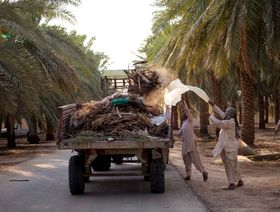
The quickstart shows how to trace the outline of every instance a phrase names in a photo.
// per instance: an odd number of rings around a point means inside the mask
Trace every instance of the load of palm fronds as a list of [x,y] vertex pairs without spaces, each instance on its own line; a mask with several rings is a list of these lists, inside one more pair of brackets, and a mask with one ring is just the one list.
[[147,65],[145,61],[143,62],[139,62],[134,64],[135,68],[134,69],[130,69],[126,71],[125,72],[129,78],[130,84],[128,88],[128,92],[132,93],[136,93],[141,95],[147,94],[158,86],[160,83],[158,80],[158,75],[157,71],[152,68],[151,66]]
[[159,115],[160,109],[159,111],[158,105],[151,105],[147,106],[143,103],[144,101],[142,96],[148,94],[160,85],[158,73],[144,62],[134,63],[135,68],[127,71],[126,72],[130,81],[130,84],[128,90],[128,94],[124,94],[116,93],[110,96],[105,97],[102,101],[93,101],[82,104],[80,109],[73,114],[70,121],[70,126],[68,129],[68,135],[71,137],[75,137],[79,136],[84,132],[94,132],[95,135],[109,137],[113,137],[119,139],[127,138],[134,134],[139,138],[139,134],[143,134],[144,137],[150,136],[167,137],[168,131],[168,125],[164,122],[158,126],[153,124],[151,120],[152,116]]
[[128,94],[124,95],[122,94],[116,93],[112,95],[107,97],[100,101],[93,101],[85,103],[81,105],[81,109],[75,112],[72,116],[70,122],[70,126],[68,130],[68,135],[72,136],[79,135],[83,131],[93,131],[97,133],[101,134],[105,136],[124,137],[128,134],[127,132],[135,133],[136,132],[148,132],[150,136],[166,137],[168,130],[168,125],[164,124],[157,126],[151,123],[150,119],[152,115],[150,112],[150,108],[147,108],[142,102],[139,95],[133,94]]

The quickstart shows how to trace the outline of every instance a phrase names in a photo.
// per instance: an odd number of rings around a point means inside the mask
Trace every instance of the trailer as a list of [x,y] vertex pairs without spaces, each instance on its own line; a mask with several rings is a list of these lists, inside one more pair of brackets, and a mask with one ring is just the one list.
[[[87,183],[90,177],[107,176],[143,176],[144,181],[150,181],[150,191],[153,193],[163,193],[165,190],[165,176],[164,178],[165,167],[168,162],[169,148],[172,144],[172,139],[166,138],[154,138],[142,140],[115,140],[104,137],[105,138],[97,138],[93,136],[79,136],[74,138],[68,135],[71,114],[80,109],[79,104],[72,104],[59,107],[60,114],[60,118],[58,136],[58,149],[71,149],[78,153],[71,157],[69,161],[68,176],[70,193],[75,195],[84,193],[86,181]],[[137,163],[141,164],[140,170],[134,171],[120,172],[110,171],[111,161],[117,164],[121,164],[124,160],[130,163]]]

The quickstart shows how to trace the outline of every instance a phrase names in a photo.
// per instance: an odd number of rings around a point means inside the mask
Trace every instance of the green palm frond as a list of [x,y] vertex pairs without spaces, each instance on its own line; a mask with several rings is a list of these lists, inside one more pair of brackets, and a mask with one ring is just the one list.
[[280,34],[280,1],[278,0],[269,0],[265,1],[264,13],[265,33],[268,54],[271,56],[273,55],[277,57],[279,57],[280,42],[279,32]]
[[[10,42],[5,42],[0,45],[0,49],[4,51],[0,51],[0,57],[1,73],[4,78],[10,85],[10,91],[15,94],[6,99],[14,104],[11,105],[19,105],[29,111],[34,111],[38,112],[37,108],[38,98],[38,92],[34,88],[37,84],[42,83],[43,79],[38,70],[40,70],[40,67],[36,60],[23,48],[22,44],[18,43]],[[13,107],[13,110],[9,113],[16,113],[17,108]]]
[[[84,63],[86,59],[85,54],[85,49],[83,49],[81,45],[78,45],[73,42],[70,37],[63,28],[56,26],[48,27],[50,26],[42,26],[41,28],[44,33],[44,35],[45,39],[54,44],[53,46],[54,50],[62,55],[62,57],[65,56],[64,58],[70,62],[74,60],[79,61],[83,61]],[[86,37],[84,37],[85,41]]]
[[[0,63],[0,102],[2,103],[0,107],[0,114],[4,114],[11,113],[16,110],[17,104],[16,105],[17,95],[16,91],[14,88],[11,84],[8,79],[10,78],[9,73],[8,75],[7,70],[4,69]],[[4,103],[6,104],[3,104]]]
[[[73,69],[71,73],[74,73],[74,70],[80,76],[79,80],[74,77],[72,81],[69,77],[70,73],[66,73],[68,83],[75,82],[77,83],[76,89],[72,88],[71,90],[75,91],[80,90],[82,86],[77,84],[80,80],[83,84],[87,84],[88,82],[83,80],[83,70],[91,70],[90,72],[91,76],[90,77],[91,81],[88,85],[94,89],[89,91],[96,94],[98,94],[94,96],[100,96],[101,91],[99,87],[93,85],[99,85],[100,76],[100,72],[97,70],[101,67],[99,66],[106,65],[106,55],[99,53],[95,53],[90,49],[94,39],[91,39],[87,45],[83,46],[86,36],[81,36],[74,32],[67,34],[64,29],[56,27],[43,27],[43,30],[46,30],[48,35],[47,39],[52,43],[55,44],[54,47],[55,50],[60,56],[63,61],[67,61],[68,64],[71,64]],[[89,92],[87,88],[85,91]],[[104,62],[102,65],[100,62]],[[58,83],[62,85],[64,83]],[[65,89],[69,91],[69,88]]]
[[6,11],[6,15],[7,13],[12,11],[17,14],[25,14],[25,16],[42,17],[46,18],[47,19],[60,18],[64,20],[66,20],[73,23],[75,20],[73,14],[66,9],[67,5],[79,6],[80,2],[81,1],[62,0],[64,1],[52,0],[25,0],[13,1],[5,0],[2,2],[0,2],[0,6],[1,10],[2,8]]

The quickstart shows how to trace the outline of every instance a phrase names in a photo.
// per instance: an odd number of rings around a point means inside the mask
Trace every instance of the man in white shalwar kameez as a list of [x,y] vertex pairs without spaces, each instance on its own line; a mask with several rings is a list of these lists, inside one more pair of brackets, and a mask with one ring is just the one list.
[[196,137],[194,132],[193,121],[192,113],[191,112],[188,108],[186,104],[185,105],[185,111],[183,115],[183,123],[178,135],[182,135],[182,155],[185,166],[186,172],[186,176],[184,179],[188,181],[189,179],[190,181],[191,177],[192,163],[193,163],[196,169],[202,173],[204,182],[205,181],[207,181],[208,177],[208,173],[206,172],[204,167],[201,161],[198,150],[197,151],[196,141]]
[[[223,119],[221,121],[212,115],[208,118],[215,124],[216,127],[220,128],[219,136],[218,141],[213,151],[213,156],[216,157],[220,155],[224,164],[225,168],[226,175],[228,180],[228,186],[225,190],[233,190],[237,187],[243,186],[243,182],[241,178],[239,165],[237,157],[238,155],[238,141],[236,137],[236,110],[230,106],[225,113],[217,106],[212,103],[214,102],[208,101],[213,106],[213,110]],[[237,183],[235,186],[235,181]]]

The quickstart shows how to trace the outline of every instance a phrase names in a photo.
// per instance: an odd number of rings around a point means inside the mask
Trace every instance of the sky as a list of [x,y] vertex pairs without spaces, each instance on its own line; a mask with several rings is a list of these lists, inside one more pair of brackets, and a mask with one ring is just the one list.
[[103,52],[110,57],[110,64],[107,69],[126,69],[132,65],[132,61],[139,59],[136,55],[139,55],[138,50],[141,46],[146,38],[151,34],[153,11],[156,9],[152,6],[153,0],[82,0],[82,4],[78,7],[73,8],[69,8],[76,18],[77,22],[74,26],[60,21],[59,24],[70,30],[76,29],[79,34],[85,34],[90,37],[95,37],[96,40],[93,46],[93,50]]

